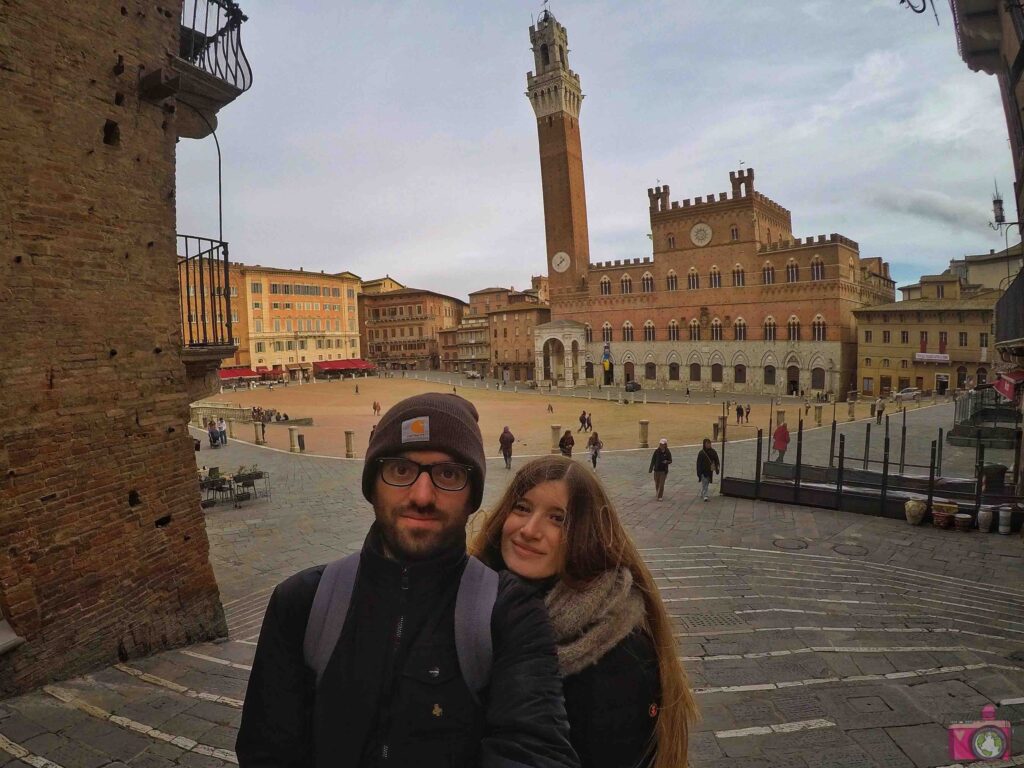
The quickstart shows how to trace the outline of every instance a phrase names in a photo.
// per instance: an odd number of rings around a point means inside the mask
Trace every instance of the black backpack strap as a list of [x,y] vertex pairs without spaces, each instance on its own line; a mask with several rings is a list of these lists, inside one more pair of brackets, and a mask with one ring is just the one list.
[[360,553],[356,552],[344,558],[329,563],[325,568],[317,588],[307,622],[303,646],[303,652],[306,665],[315,672],[318,685],[342,632],[349,608],[360,561]]
[[481,704],[480,695],[489,682],[493,656],[491,629],[491,617],[497,596],[499,580],[498,574],[476,558],[470,556],[460,582],[455,609],[455,638],[459,664],[462,676],[477,704]]

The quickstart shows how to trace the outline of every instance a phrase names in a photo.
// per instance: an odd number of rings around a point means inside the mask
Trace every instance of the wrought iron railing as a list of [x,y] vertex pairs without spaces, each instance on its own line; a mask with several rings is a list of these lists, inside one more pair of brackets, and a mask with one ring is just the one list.
[[228,243],[219,240],[179,234],[177,238],[181,315],[183,334],[183,345],[187,348],[195,348],[233,345],[230,285],[229,276]]
[[180,28],[179,57],[200,69],[230,84],[244,93],[252,84],[252,72],[240,40],[240,25],[248,19],[233,0],[184,0]]
[[1010,284],[1005,293],[1001,296],[996,305],[995,317],[996,325],[996,345],[1011,344],[1015,346],[1024,346],[1024,300],[1024,270],[1022,270]]

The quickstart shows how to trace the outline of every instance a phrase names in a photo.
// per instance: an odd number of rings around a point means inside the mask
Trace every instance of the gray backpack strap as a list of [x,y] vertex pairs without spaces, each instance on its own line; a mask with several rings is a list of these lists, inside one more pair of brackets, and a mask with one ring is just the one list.
[[455,615],[455,638],[459,664],[462,676],[475,700],[480,704],[480,694],[489,682],[493,655],[491,632],[491,617],[497,596],[499,579],[498,574],[471,555],[462,576],[456,600]]
[[360,560],[360,552],[348,556],[330,563],[326,566],[317,588],[307,622],[303,646],[303,652],[306,665],[315,672],[318,685],[342,632],[350,604]]

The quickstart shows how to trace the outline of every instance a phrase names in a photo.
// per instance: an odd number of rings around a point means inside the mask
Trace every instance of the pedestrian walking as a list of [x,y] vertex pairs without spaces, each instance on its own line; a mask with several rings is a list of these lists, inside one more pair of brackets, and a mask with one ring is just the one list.
[[712,481],[714,473],[720,473],[720,462],[718,454],[712,446],[712,442],[708,437],[703,440],[701,451],[698,453],[696,467],[698,479],[701,484],[701,496],[706,503],[709,499],[708,488]]
[[749,420],[751,411],[751,405],[748,403],[745,407],[745,422],[749,424]]
[[541,597],[517,578],[497,573],[466,555],[466,523],[483,498],[486,464],[477,411],[469,401],[446,394],[427,393],[401,401],[383,415],[367,451],[362,474],[362,493],[373,507],[375,518],[360,552],[324,566],[309,568],[280,583],[270,598],[251,668],[235,750],[240,766],[387,765],[406,767],[528,765],[543,768],[575,768],[579,764],[570,742],[554,639]]
[[587,411],[583,410],[578,418],[579,423],[579,427],[578,432],[583,432],[586,428],[586,412]]
[[357,383],[355,386],[355,394],[358,395],[359,393],[359,386]]
[[601,441],[597,432],[592,432],[586,445],[586,449],[590,455],[592,463],[594,469],[596,469],[600,452],[603,448],[603,442]]
[[[571,741],[582,765],[591,768],[677,768],[686,765],[688,737],[697,711],[680,659],[672,623],[653,578],[596,475],[559,456],[545,456],[527,463],[516,475],[475,539],[471,550],[487,564],[505,568],[526,581],[542,584],[557,644]],[[524,758],[515,765],[528,765]]]
[[554,413],[554,409],[551,403],[547,403],[547,413],[552,414]]
[[207,429],[210,445],[213,449],[219,447],[219,432],[215,421],[212,418],[207,425]]
[[218,438],[221,445],[227,445],[228,436],[226,420],[222,417],[218,419],[217,424]]
[[879,396],[875,403],[876,409],[876,425],[880,425],[882,422],[882,418],[884,413],[885,407],[885,401],[883,397]]
[[654,473],[655,487],[658,501],[662,499],[669,465],[672,463],[672,456],[668,446],[668,441],[664,438],[660,438],[658,447],[653,453],[650,464],[649,473]]
[[744,410],[742,406],[737,402],[735,410],[736,416],[736,424],[738,425],[743,423],[743,418]]
[[505,462],[505,466],[507,470],[511,469],[512,446],[513,446],[515,439],[508,426],[505,426],[499,438],[499,448]]
[[591,432],[593,428],[592,423],[592,412],[588,412],[586,415],[586,431]]
[[567,429],[558,444],[559,449],[562,455],[570,458],[572,454],[572,449],[575,443],[574,439],[570,430]]
[[773,435],[773,447],[777,452],[776,461],[780,462],[784,462],[784,457],[790,441],[790,436],[786,422],[782,422],[776,429]]

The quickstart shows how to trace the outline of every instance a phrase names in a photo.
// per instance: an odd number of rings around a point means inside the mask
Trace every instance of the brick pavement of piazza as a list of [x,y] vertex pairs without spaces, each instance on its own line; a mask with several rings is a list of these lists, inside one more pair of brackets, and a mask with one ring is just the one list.
[[[1024,551],[1019,536],[944,531],[860,515],[714,496],[708,504],[698,499],[694,447],[677,447],[664,502],[654,500],[646,451],[606,452],[598,469],[652,568],[675,621],[680,650],[704,715],[690,741],[692,766],[825,766],[948,766],[946,724],[977,718],[984,703],[1000,703],[999,714],[1016,725],[1014,766],[1024,764]],[[0,766],[95,768],[102,766],[215,766],[236,764],[233,748],[250,664],[269,592],[278,581],[300,569],[358,549],[373,514],[359,492],[360,462],[289,454],[234,441],[215,452],[204,446],[196,462],[226,469],[255,463],[272,474],[273,499],[207,509],[211,553],[228,619],[230,638],[131,661],[0,703]],[[509,477],[499,459],[490,461],[485,507],[497,497]],[[729,445],[726,462],[750,466],[752,446]],[[827,451],[828,429],[808,433],[808,451]],[[915,418],[949,420],[943,408]]]

